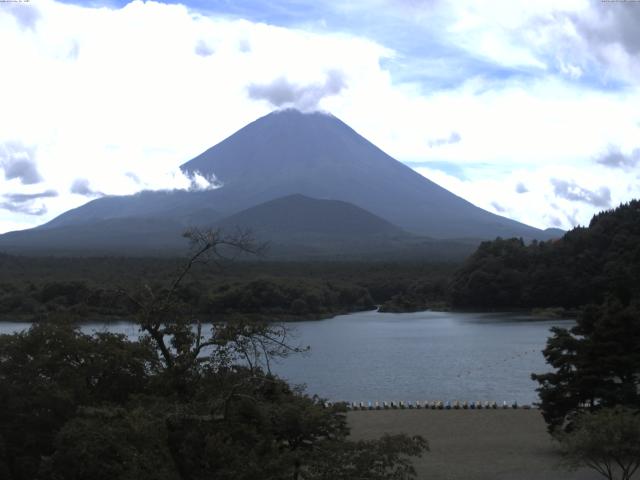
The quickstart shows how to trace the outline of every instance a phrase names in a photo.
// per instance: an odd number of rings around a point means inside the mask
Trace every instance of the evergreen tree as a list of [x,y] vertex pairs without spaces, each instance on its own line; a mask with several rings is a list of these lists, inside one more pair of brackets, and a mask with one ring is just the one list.
[[554,328],[543,353],[547,361],[556,371],[544,374],[535,374],[531,377],[540,383],[539,392],[543,414],[551,431],[561,428],[570,429],[576,414],[585,406],[593,411],[603,407],[624,406],[640,408],[640,309],[638,304],[625,305],[617,300],[610,300],[601,306],[589,306],[579,318],[576,325],[570,329]]

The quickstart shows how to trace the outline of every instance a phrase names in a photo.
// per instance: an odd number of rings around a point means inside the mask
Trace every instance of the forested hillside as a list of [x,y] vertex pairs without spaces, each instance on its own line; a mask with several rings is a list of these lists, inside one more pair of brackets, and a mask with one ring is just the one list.
[[578,227],[565,234],[561,239],[544,242],[533,242],[527,246],[521,239],[499,239],[482,243],[478,249],[454,275],[451,285],[451,299],[454,307],[511,308],[558,307],[573,308],[592,303],[601,303],[606,297],[613,297],[628,305],[631,299],[640,297],[640,201],[634,200],[615,209],[603,212],[593,217],[588,227]]

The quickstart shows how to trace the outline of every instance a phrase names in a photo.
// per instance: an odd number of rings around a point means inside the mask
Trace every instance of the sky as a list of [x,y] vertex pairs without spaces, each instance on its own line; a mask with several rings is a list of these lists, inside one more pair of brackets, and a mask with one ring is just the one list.
[[259,117],[281,107],[332,113],[393,157],[452,192],[485,209],[540,228],[586,226],[594,214],[640,196],[640,2],[601,0],[456,0],[352,0],[343,2],[316,0],[186,0],[182,2],[25,0],[0,4],[0,232],[34,227],[100,196],[131,194],[145,189],[208,188],[212,179],[186,178],[177,167]]

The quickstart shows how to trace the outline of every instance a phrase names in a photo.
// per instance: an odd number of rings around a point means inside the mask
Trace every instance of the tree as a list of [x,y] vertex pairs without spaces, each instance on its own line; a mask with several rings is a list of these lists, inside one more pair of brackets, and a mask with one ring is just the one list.
[[365,479],[369,480],[402,479],[415,477],[415,470],[409,460],[408,456],[419,456],[425,451],[429,450],[428,443],[420,436],[410,438],[405,435],[384,435],[381,439],[372,441],[363,441],[343,443],[329,443],[321,450],[322,454],[317,457],[310,467],[309,478],[320,480],[342,480]]
[[557,437],[560,443],[565,464],[571,469],[586,466],[596,471],[609,480],[614,480],[618,472],[620,480],[630,480],[640,466],[640,416],[637,411],[618,407],[616,408],[605,408],[592,413],[584,413],[577,416],[572,431],[559,433]]
[[155,370],[154,352],[145,345],[138,342],[129,342],[124,336],[104,333],[93,336],[82,334],[76,326],[60,322],[34,324],[28,332],[0,336],[0,441],[4,439],[4,455],[6,467],[14,480],[30,479],[37,475],[41,459],[50,456],[54,451],[55,438],[62,427],[76,416],[79,405],[125,404],[131,396],[143,394],[150,388],[149,381]]
[[40,470],[40,477],[58,480],[79,480],[83,479],[100,480],[124,479],[131,480],[151,478],[158,480],[180,480],[172,464],[171,455],[166,443],[166,429],[163,419],[153,407],[124,408],[112,406],[102,407],[82,407],[73,418],[64,425],[56,437],[53,455],[46,459]]
[[584,407],[594,410],[604,407],[624,406],[640,408],[640,307],[636,304],[624,305],[616,300],[610,300],[602,306],[588,306],[571,329],[554,328],[543,353],[547,361],[556,371],[544,374],[533,374],[532,378],[540,383],[539,391],[542,411],[551,431],[561,428],[570,429],[574,418]]

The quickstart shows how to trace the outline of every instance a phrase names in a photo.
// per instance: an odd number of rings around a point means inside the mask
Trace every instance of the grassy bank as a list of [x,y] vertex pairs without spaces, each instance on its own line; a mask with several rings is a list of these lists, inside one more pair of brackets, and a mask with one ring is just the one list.
[[569,473],[559,465],[560,459],[548,432],[539,410],[410,410],[352,411],[347,415],[354,439],[374,439],[385,433],[406,433],[410,435],[423,435],[429,442],[431,451],[415,462],[419,478],[433,480],[593,480],[601,478],[589,469]]

